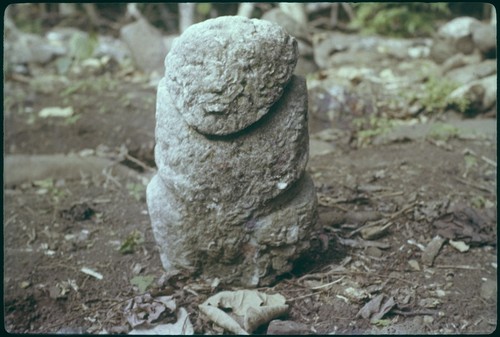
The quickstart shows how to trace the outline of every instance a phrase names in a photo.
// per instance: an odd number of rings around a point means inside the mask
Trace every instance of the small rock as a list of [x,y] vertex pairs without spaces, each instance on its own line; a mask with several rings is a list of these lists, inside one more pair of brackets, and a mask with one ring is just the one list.
[[29,288],[27,287],[31,286],[31,282],[29,281],[23,281],[20,283],[20,287],[24,289]]
[[458,53],[453,43],[450,39],[441,38],[437,38],[432,45],[430,52],[430,58],[436,62],[436,63],[441,64],[453,57]]
[[482,283],[480,290],[480,295],[483,299],[488,300],[493,300],[497,298],[497,282],[494,280],[488,279]]
[[65,334],[63,335],[69,334],[87,334],[88,332],[85,328],[81,327],[62,327],[64,328],[60,328],[56,333],[57,334]]
[[419,264],[418,261],[414,260],[409,260],[408,263],[413,270],[420,271],[421,269]]
[[426,324],[432,324],[434,322],[434,318],[433,316],[425,315],[423,318],[423,323]]
[[366,249],[366,254],[372,257],[379,258],[382,256],[383,252],[379,248],[371,246]]
[[465,252],[469,250],[470,246],[465,243],[466,242],[461,241],[457,241],[449,240],[449,244],[454,248],[460,252]]
[[480,21],[474,18],[470,17],[458,17],[448,22],[439,28],[438,33],[441,37],[450,38],[456,40],[465,36],[472,34],[474,26],[480,24]]
[[311,158],[317,156],[326,154],[334,152],[335,148],[335,147],[332,143],[323,141],[322,140],[310,139],[309,142],[310,150],[309,155]]
[[439,236],[435,236],[427,246],[424,251],[421,258],[422,259],[422,263],[427,266],[432,266],[435,259],[445,241],[446,240],[442,238]]
[[435,292],[437,297],[444,297],[446,296],[446,292],[444,290],[438,289]]
[[273,320],[269,324],[267,331],[267,335],[295,335],[312,334],[311,329],[305,324],[292,321]]

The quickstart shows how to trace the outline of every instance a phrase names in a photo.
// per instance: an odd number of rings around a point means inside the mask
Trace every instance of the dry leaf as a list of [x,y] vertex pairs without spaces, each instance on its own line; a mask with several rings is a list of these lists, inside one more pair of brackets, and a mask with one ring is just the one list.
[[151,328],[141,329],[134,329],[129,332],[130,335],[194,335],[194,329],[189,319],[187,311],[183,308],[180,308],[177,317],[177,322],[173,324],[160,324],[155,326]]
[[208,305],[203,304],[199,305],[199,309],[208,317],[215,323],[226,330],[236,334],[243,335],[248,335],[249,333],[244,330],[232,317],[223,311],[215,307]]
[[[285,304],[286,300],[281,294],[268,295],[254,290],[240,290],[238,291],[223,291],[207,299],[199,308],[203,312],[213,321],[218,325],[234,333],[240,334],[244,333],[247,334],[252,332],[260,326],[286,313],[289,306]],[[230,309],[232,313],[227,313],[220,309]]]
[[388,313],[396,304],[393,297],[391,296],[384,302],[386,295],[384,294],[380,294],[371,300],[362,307],[356,316],[360,316],[366,319],[370,319],[370,322],[373,323],[382,319],[384,315]]

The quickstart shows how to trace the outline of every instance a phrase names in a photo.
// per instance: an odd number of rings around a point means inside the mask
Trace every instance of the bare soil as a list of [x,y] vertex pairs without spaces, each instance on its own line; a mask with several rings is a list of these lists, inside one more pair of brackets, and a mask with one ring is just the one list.
[[[489,333],[495,330],[497,322],[496,166],[486,159],[496,162],[496,137],[449,138],[440,143],[422,139],[353,147],[354,125],[344,123],[338,139],[330,141],[332,152],[310,158],[309,169],[316,184],[324,233],[315,241],[310,255],[297,262],[295,270],[272,286],[258,290],[268,293],[282,293],[287,299],[291,309],[285,319],[305,324],[312,333],[364,334],[371,333]],[[124,333],[130,330],[124,312],[127,301],[142,293],[131,281],[135,276],[153,276],[154,282],[144,291],[154,295],[173,295],[179,307],[186,307],[197,333],[221,333],[198,309],[198,304],[222,289],[237,289],[228,285],[211,286],[202,279],[185,278],[182,274],[167,277],[162,269],[150,226],[142,181],[152,173],[142,166],[153,167],[155,88],[137,74],[113,74],[105,70],[102,74],[82,74],[69,78],[69,84],[53,84],[53,90],[44,91],[29,77],[7,78],[4,84],[4,155],[73,153],[105,146],[111,154],[125,148],[134,160],[113,158],[136,172],[136,178],[124,178],[111,172],[91,175],[83,173],[77,178],[25,183],[4,187],[4,321],[6,330],[14,333],[97,332]],[[371,322],[357,313],[378,294],[394,298],[396,304],[381,320]],[[423,262],[424,249],[438,233],[466,243],[470,248],[464,252],[454,249],[447,238],[430,266]],[[37,115],[43,107],[72,106],[79,119],[71,121],[67,118],[42,118]],[[475,158],[475,164],[467,165],[464,149]],[[88,268],[102,275],[102,280],[81,271]],[[144,238],[124,249],[124,243],[131,241],[137,235]],[[365,229],[384,227],[370,238]],[[74,85],[74,92],[63,92]],[[166,317],[162,322],[172,321],[173,317]]]

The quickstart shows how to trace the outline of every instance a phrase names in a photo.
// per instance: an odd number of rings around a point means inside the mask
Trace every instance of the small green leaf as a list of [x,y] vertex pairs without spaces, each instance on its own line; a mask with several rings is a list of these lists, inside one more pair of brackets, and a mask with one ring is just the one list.
[[145,292],[147,288],[151,285],[154,280],[154,276],[152,275],[146,275],[144,276],[137,276],[133,277],[130,281],[131,284],[136,286],[140,289],[138,290],[142,293]]
[[128,190],[130,195],[134,197],[137,201],[139,201],[145,196],[145,192],[146,188],[143,184],[137,183],[129,183],[125,186]]
[[48,179],[41,180],[37,180],[33,182],[34,185],[41,188],[49,189],[53,187],[54,186],[53,179],[51,178],[46,178]]
[[69,42],[69,55],[75,59],[79,61],[86,59],[91,57],[98,43],[97,36],[94,34],[89,34],[89,35],[81,33],[75,33],[71,38]]
[[467,171],[471,168],[477,165],[477,161],[476,157],[470,154],[466,154],[464,155],[465,165],[466,171]]
[[133,230],[128,236],[122,244],[119,249],[120,253],[125,254],[133,253],[136,247],[140,244],[144,242],[144,238],[143,234],[139,231],[137,230]]
[[389,326],[391,324],[391,320],[389,319],[378,319],[380,320],[376,320],[372,322],[371,323],[378,326],[382,327]]
[[72,125],[76,123],[81,117],[81,115],[79,114],[75,115],[74,115],[66,118],[65,123],[67,125]]
[[459,132],[458,133],[459,129],[452,125],[443,123],[437,123],[433,125],[432,126],[427,136],[435,140],[442,140],[446,141],[449,139],[457,136]]
[[69,86],[68,88],[61,92],[61,96],[67,96],[71,95],[81,89],[85,86],[85,82],[81,81],[79,81]]

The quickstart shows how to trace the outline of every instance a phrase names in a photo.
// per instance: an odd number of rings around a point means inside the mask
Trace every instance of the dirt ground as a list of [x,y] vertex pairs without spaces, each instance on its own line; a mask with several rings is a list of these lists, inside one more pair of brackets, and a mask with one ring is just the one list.
[[[355,146],[355,126],[346,121],[340,129],[334,124],[331,138],[321,141],[332,148],[324,154],[312,154],[316,143],[312,142],[309,170],[315,182],[319,203],[319,219],[324,227],[324,234],[314,244],[310,255],[297,262],[296,268],[273,285],[259,290],[269,294],[280,293],[286,297],[291,310],[283,319],[303,323],[310,333],[326,334],[407,333],[491,333],[497,326],[496,165],[496,135],[486,134],[479,128],[473,137],[457,136],[434,140],[425,137]],[[124,312],[128,301],[144,293],[173,296],[179,308],[185,306],[196,333],[222,333],[198,310],[198,304],[221,290],[234,288],[163,272],[149,223],[144,186],[153,168],[155,86],[135,73],[113,73],[107,70],[100,73],[82,73],[69,78],[67,83],[51,82],[52,91],[28,77],[7,78],[4,84],[4,156],[15,154],[56,154],[81,153],[84,149],[102,150],[117,166],[96,174],[82,172],[72,176],[19,183],[4,188],[4,322],[7,331],[17,333],[100,333],[127,333],[130,329]],[[371,321],[360,310],[378,295],[383,295],[388,313]],[[73,106],[76,118],[39,117],[38,113],[43,107]],[[430,253],[429,243],[438,235],[444,239],[441,249]],[[114,171],[119,165],[129,168],[135,175],[124,177]],[[473,119],[487,125],[496,124],[496,119],[479,117]],[[143,280],[152,279],[145,290],[133,280]],[[162,318],[161,322],[173,322],[175,315]],[[451,244],[469,249],[461,252]],[[311,128],[311,140],[318,130]],[[265,325],[257,333],[266,333]],[[41,72],[35,77],[50,76]],[[312,126],[322,122],[312,120]]]

